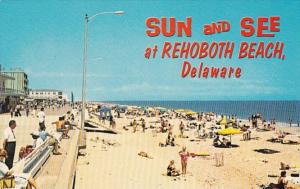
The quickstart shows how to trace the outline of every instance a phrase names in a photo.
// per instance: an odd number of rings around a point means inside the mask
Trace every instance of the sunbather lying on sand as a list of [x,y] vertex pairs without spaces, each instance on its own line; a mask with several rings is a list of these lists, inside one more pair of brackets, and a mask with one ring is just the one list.
[[145,152],[142,151],[137,154],[140,156],[145,157],[151,159],[152,159],[154,158],[150,156]]
[[222,144],[222,142],[219,138],[219,136],[217,133],[216,136],[213,141],[213,146],[218,146]]
[[224,145],[227,147],[230,147],[231,145],[231,143],[228,139],[224,138],[222,140]]
[[231,147],[231,143],[228,139],[224,138],[221,140],[219,139],[219,135],[217,135],[215,139],[213,141],[213,146],[217,147],[221,147],[226,148]]

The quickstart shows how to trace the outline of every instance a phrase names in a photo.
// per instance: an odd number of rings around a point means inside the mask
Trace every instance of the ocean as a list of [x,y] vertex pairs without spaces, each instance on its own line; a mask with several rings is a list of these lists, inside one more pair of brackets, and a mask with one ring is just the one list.
[[295,124],[300,121],[300,101],[111,101],[108,103],[120,104],[125,105],[148,106],[158,106],[167,108],[172,109],[190,109],[197,112],[214,112],[218,114],[231,115],[237,115],[237,117],[242,119],[246,119],[253,114],[257,113],[261,113],[264,119],[269,120],[274,118],[278,121],[288,123],[290,119]]

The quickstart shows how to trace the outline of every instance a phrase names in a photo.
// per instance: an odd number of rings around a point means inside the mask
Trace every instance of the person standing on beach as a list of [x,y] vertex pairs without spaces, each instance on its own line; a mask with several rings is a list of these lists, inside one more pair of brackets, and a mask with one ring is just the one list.
[[189,151],[188,153],[185,146],[183,147],[182,148],[182,149],[179,153],[181,159],[182,171],[182,175],[186,175],[187,171],[187,165],[188,157],[190,156]]
[[110,128],[112,128],[113,124],[113,116],[111,115],[109,116]]
[[141,122],[143,132],[145,132],[146,126],[145,121],[146,120],[142,119],[142,124]]
[[292,126],[292,119],[289,119],[289,124],[291,128]]
[[10,170],[13,166],[13,163],[15,151],[16,145],[16,138],[13,130],[15,129],[17,125],[15,120],[11,120],[9,123],[9,127],[7,127],[4,131],[4,136],[3,147],[6,151],[7,153],[7,157],[5,161],[5,163],[8,167]]
[[179,128],[180,132],[180,136],[183,137],[184,135],[184,125],[182,121],[181,122]]
[[132,126],[133,124],[133,133],[135,133],[137,129],[137,123],[135,119],[134,120]]

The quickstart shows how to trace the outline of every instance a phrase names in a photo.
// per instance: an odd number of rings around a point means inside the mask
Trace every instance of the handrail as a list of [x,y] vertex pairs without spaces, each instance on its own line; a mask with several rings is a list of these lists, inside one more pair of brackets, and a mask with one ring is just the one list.
[[21,160],[15,164],[13,168],[14,172],[19,173],[29,173],[33,176],[36,175],[37,171],[41,168],[50,155],[51,152],[53,148],[54,147],[50,146],[50,138],[49,138],[46,140],[40,145],[34,149],[31,153]]

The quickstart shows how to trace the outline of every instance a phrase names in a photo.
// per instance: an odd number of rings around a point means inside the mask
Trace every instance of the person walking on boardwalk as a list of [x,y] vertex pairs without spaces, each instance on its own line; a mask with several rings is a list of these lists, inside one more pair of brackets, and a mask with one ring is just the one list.
[[39,120],[39,124],[41,127],[41,125],[45,127],[45,119],[46,115],[45,114],[43,106],[40,111],[41,112],[38,112],[37,116]]
[[29,110],[30,112],[28,104],[25,109],[26,115],[27,118],[29,115]]
[[10,170],[13,166],[13,163],[15,151],[16,145],[16,138],[13,130],[15,129],[17,125],[15,120],[11,120],[9,123],[9,127],[7,127],[4,131],[4,136],[3,147],[6,151],[7,153],[7,157],[5,161],[5,163],[8,167]]
[[14,108],[11,108],[10,110],[11,118],[13,118],[14,114]]

